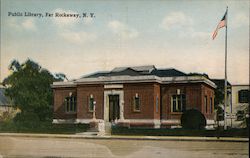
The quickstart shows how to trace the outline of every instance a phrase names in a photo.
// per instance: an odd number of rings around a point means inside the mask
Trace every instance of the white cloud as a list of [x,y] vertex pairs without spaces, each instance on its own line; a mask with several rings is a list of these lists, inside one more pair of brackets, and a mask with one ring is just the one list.
[[69,31],[70,30],[66,31],[65,31],[59,34],[63,39],[71,43],[78,44],[82,44],[86,42],[94,41],[97,38],[95,34],[93,33],[88,33],[83,31],[79,32]]
[[169,14],[163,19],[161,24],[160,25],[161,28],[168,30],[175,28],[180,27],[192,26],[193,24],[193,19],[190,17],[186,15],[182,12],[172,12]]
[[113,21],[112,21],[108,23],[108,27],[116,34],[120,35],[122,38],[127,39],[132,39],[137,37],[138,35],[138,31],[116,20],[115,20]]
[[23,20],[18,20],[14,18],[10,19],[8,22],[9,26],[15,29],[20,31],[21,30],[23,29],[28,30],[35,31],[37,28],[35,24],[35,23],[34,19],[29,19],[31,18]]
[[84,20],[83,20],[85,24],[92,24],[93,20],[93,18],[87,17],[88,18],[84,18]]
[[19,24],[18,26],[16,18],[12,18],[8,19],[8,25],[13,28],[18,29],[19,28]]
[[249,16],[245,15],[247,14],[241,13],[239,13],[235,15],[232,20],[232,27],[237,28],[243,26],[248,26],[249,24]]
[[196,31],[192,28],[189,28],[189,29],[182,31],[180,31],[178,35],[180,36],[178,37],[184,37],[195,38],[199,40],[210,39],[212,38],[212,32],[206,32]]
[[[92,22],[92,18],[87,18],[81,19],[83,18],[68,17],[54,17],[53,19],[52,18],[54,24],[58,27],[58,30],[57,35],[63,39],[64,40],[71,43],[78,44],[82,44],[88,42],[94,41],[97,37],[95,33],[90,33],[85,31],[81,31],[83,27],[82,27],[80,31],[75,30],[76,27],[74,27],[77,23],[80,24],[91,24]],[[71,10],[66,10],[59,8],[58,8],[53,11],[54,15],[55,16],[56,13],[76,14],[80,14],[76,12]]]
[[210,32],[206,32],[198,31],[194,29],[194,20],[190,17],[182,12],[172,12],[164,17],[160,25],[160,27],[165,30],[169,31],[173,29],[177,30],[177,35],[182,38],[184,37],[195,38],[201,40],[209,39],[211,38],[211,34]]
[[28,30],[36,30],[36,27],[33,19],[27,19],[21,23],[22,27]]

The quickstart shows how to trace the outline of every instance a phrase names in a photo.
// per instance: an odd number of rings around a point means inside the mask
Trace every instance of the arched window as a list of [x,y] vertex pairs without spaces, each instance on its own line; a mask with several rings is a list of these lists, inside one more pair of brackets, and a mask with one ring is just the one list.
[[91,94],[88,101],[88,107],[90,112],[93,112],[94,110],[94,102],[95,104],[94,100],[94,96]]

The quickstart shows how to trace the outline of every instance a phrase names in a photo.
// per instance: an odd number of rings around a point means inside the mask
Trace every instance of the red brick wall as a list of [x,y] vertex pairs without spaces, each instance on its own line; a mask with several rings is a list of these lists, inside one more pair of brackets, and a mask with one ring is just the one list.
[[[206,118],[211,119],[215,118],[214,117],[214,113],[213,115],[214,109],[214,90],[208,86],[203,84],[201,88],[202,90],[202,110],[201,110],[203,114],[204,114]],[[205,107],[206,109],[205,104],[205,96],[207,96],[207,111],[206,111]],[[211,103],[210,98],[212,99],[212,111],[209,109],[211,108],[210,103]]]
[[[203,99],[206,93],[209,99],[210,97],[214,98],[214,92],[212,88],[203,84],[199,83],[191,83],[187,84],[174,84],[162,85],[161,91],[162,99],[162,119],[180,119],[182,113],[177,113],[171,112],[171,96],[177,93],[177,89],[180,89],[181,93],[187,94],[186,95],[186,109],[190,109],[193,108],[197,109],[203,113],[206,117],[207,118],[211,118],[211,114],[204,114],[204,99]],[[210,105],[209,102],[210,102],[208,98],[208,105]]]
[[68,113],[66,112],[65,103],[65,98],[68,97],[70,92],[71,92],[73,96],[74,94],[75,96],[77,95],[76,90],[76,88],[58,88],[53,90],[54,96],[54,113],[53,115],[54,119],[72,119],[76,118],[77,113]]
[[[161,92],[160,94],[161,89],[160,84],[154,84],[154,119],[160,119],[161,107]],[[157,109],[156,103],[156,99],[158,95],[158,112],[157,110],[156,107]]]
[[79,119],[92,119],[93,117],[93,112],[90,112],[89,109],[88,104],[91,93],[93,96],[95,102],[96,100],[96,118],[99,119],[103,119],[104,117],[104,108],[103,110],[104,104],[104,86],[102,85],[79,85],[77,88],[77,95],[78,93],[77,100],[77,112],[78,110],[77,117]]
[[[186,109],[194,108],[198,109],[204,114],[207,119],[213,119],[213,113],[210,112],[210,98],[212,98],[212,103],[214,100],[214,92],[213,88],[201,83],[177,84],[173,84],[161,85],[157,83],[136,83],[132,84],[123,84],[124,96],[124,119],[160,119],[160,117],[163,119],[180,119],[182,113],[171,113],[171,96],[176,93],[177,89],[180,89],[181,93],[186,93]],[[96,119],[104,119],[104,85],[79,85],[75,88],[58,88],[54,89],[54,119],[70,119],[74,118],[85,119],[90,119],[93,117],[93,113],[89,111],[88,106],[88,100],[91,94],[92,94],[96,103]],[[68,96],[71,91],[73,95],[77,95],[77,113],[66,113],[65,110],[64,99]],[[140,112],[134,111],[134,98],[137,92],[140,98]],[[204,98],[206,95],[208,99],[207,102],[208,111],[206,114],[205,111]],[[159,98],[159,105],[158,114],[156,111],[156,98],[157,94]]]
[[[155,87],[153,83],[138,83],[134,84],[124,84],[124,118],[127,119],[153,119],[154,117],[154,92],[156,88]],[[133,104],[136,93],[138,93],[140,100],[140,112],[138,112],[134,111],[134,109]]]

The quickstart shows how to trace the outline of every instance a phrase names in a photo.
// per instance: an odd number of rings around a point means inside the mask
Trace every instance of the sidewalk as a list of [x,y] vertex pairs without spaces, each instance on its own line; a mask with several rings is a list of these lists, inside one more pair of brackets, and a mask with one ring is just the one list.
[[249,142],[249,138],[245,138],[227,137],[220,137],[219,139],[215,137],[197,137],[177,136],[131,136],[111,135],[98,136],[92,135],[85,135],[81,133],[77,134],[43,134],[25,133],[0,133],[0,136],[15,137],[28,137],[47,138],[61,138],[80,139],[105,139],[124,140],[149,140],[168,141],[207,141],[226,142]]

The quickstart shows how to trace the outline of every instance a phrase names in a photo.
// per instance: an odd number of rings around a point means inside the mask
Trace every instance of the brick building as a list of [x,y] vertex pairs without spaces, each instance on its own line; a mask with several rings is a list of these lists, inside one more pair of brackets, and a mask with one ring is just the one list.
[[181,115],[184,110],[193,108],[197,109],[203,113],[207,120],[207,124],[213,124],[214,98],[214,92],[215,84],[203,75],[188,75],[175,69],[157,69],[153,66],[140,66],[138,67],[119,67],[107,72],[98,72],[73,81],[63,82],[54,82],[52,86],[54,94],[54,118],[53,123],[90,123],[94,120],[105,126],[111,122],[124,126],[149,127],[155,128],[176,126],[180,125],[180,119]]

